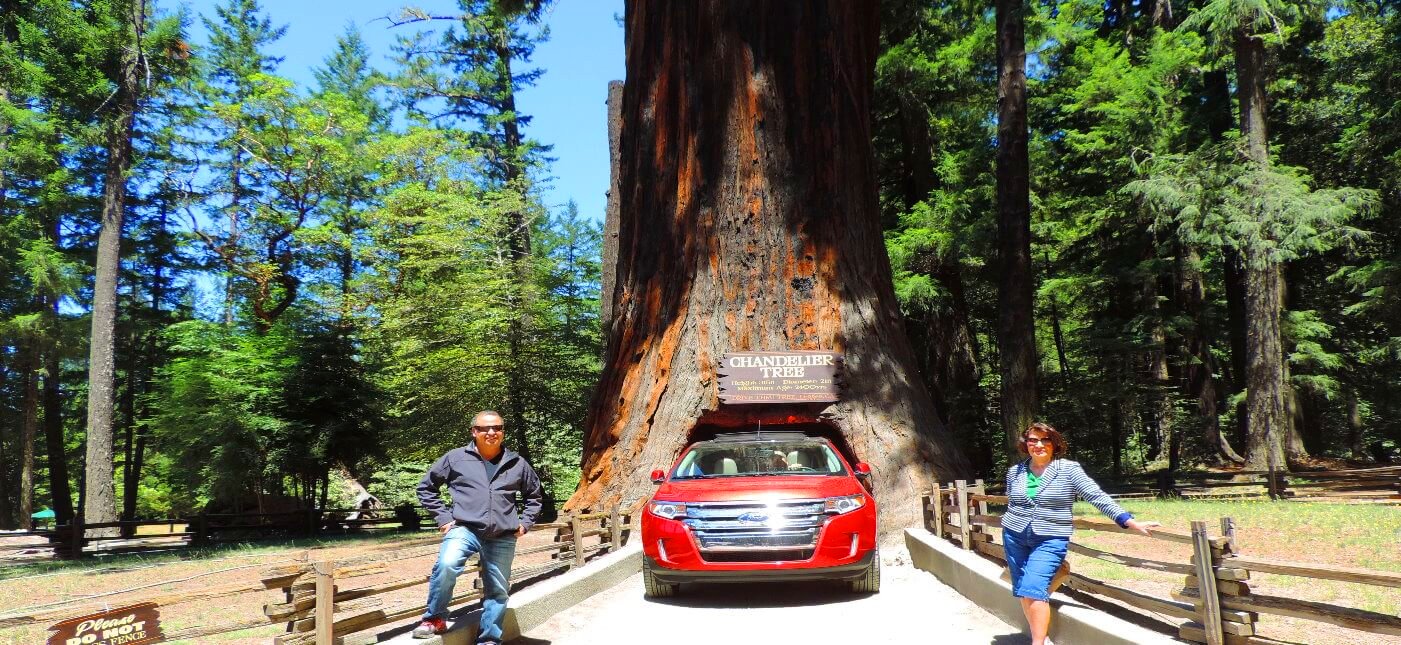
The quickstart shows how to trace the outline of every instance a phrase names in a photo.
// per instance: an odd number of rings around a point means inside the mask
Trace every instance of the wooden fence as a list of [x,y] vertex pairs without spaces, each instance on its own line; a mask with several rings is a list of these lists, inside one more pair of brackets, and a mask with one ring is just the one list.
[[1269,497],[1302,501],[1361,502],[1401,504],[1401,466],[1380,466],[1375,468],[1310,472],[1292,472],[1276,471],[1273,480],[1268,472],[1247,471],[1212,473],[1158,473],[1098,479],[1104,490],[1117,498],[1150,497],[1168,495],[1195,498]]
[[[9,555],[18,552],[33,552],[40,556],[76,559],[99,553],[109,554],[156,551],[184,547],[200,547],[223,543],[384,530],[419,530],[431,525],[420,509],[402,507],[395,509],[311,509],[271,513],[200,514],[192,517],[149,520],[129,520],[101,523],[86,523],[81,516],[49,530],[30,531],[22,535],[31,539],[0,544],[0,562],[13,563]],[[165,527],[165,532],[138,534],[142,527]]]
[[[1318,621],[1370,633],[1401,635],[1401,617],[1318,602],[1252,593],[1249,584],[1251,571],[1387,587],[1401,587],[1401,573],[1348,568],[1250,557],[1241,553],[1235,536],[1236,524],[1231,518],[1220,518],[1215,527],[1204,521],[1192,521],[1190,533],[1155,528],[1148,537],[1105,520],[1074,519],[1075,529],[1130,534],[1146,540],[1158,540],[1191,545],[1193,554],[1187,563],[1125,555],[1092,548],[1071,540],[1070,552],[1130,567],[1184,575],[1184,585],[1168,599],[1155,597],[1072,572],[1066,584],[1073,590],[1114,600],[1142,610],[1188,621],[1177,625],[1180,638],[1210,644],[1262,644],[1275,642],[1256,637],[1256,624],[1263,613]],[[961,480],[947,485],[936,484],[924,498],[926,528],[940,537],[1005,564],[1005,553],[992,528],[1001,526],[1001,514],[990,512],[989,505],[1006,505],[1006,496],[989,495],[981,479],[971,484]]]
[[[442,537],[436,535],[412,540],[392,551],[333,561],[314,561],[268,568],[258,581],[121,599],[120,605],[154,603],[163,609],[185,603],[256,593],[277,592],[277,597],[263,606],[263,616],[247,616],[240,620],[165,632],[165,640],[191,639],[284,623],[285,633],[275,638],[277,645],[375,643],[379,633],[366,630],[414,618],[424,611],[422,596],[395,604],[387,603],[383,595],[428,583],[427,572],[391,581],[343,588],[341,584],[362,577],[393,572],[392,563],[436,554]],[[551,543],[516,550],[516,557],[550,552],[550,563],[514,568],[510,582],[515,589],[548,575],[584,564],[591,557],[620,548],[628,540],[630,515],[627,510],[615,508],[608,512],[567,515],[557,522],[532,526],[532,533],[554,531]],[[105,605],[84,605],[0,617],[0,630],[35,624],[50,624],[101,611]],[[461,589],[469,578],[463,577],[449,605],[454,606],[481,599],[480,580],[473,576],[470,590]],[[476,572],[475,555],[463,573],[465,577]]]

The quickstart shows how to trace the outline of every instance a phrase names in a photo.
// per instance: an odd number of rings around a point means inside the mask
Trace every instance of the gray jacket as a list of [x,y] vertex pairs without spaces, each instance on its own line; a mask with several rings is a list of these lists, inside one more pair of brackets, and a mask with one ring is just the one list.
[[[538,475],[523,457],[513,451],[503,449],[498,470],[488,481],[486,463],[473,444],[449,451],[433,464],[417,486],[417,495],[423,507],[432,514],[439,527],[451,521],[486,537],[496,537],[515,532],[522,525],[528,530],[534,523],[542,507],[542,488]],[[452,501],[450,510],[439,496],[439,489],[446,482]],[[518,516],[516,508],[516,493],[520,493],[526,503]]]

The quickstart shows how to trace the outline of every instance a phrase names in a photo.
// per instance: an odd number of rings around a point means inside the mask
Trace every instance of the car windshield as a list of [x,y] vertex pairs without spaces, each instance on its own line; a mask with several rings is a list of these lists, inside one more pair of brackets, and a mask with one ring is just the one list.
[[693,479],[717,477],[777,475],[817,475],[821,476],[844,475],[846,471],[841,461],[827,443],[817,440],[757,440],[753,441],[716,441],[697,444],[681,459],[672,475],[674,479]]

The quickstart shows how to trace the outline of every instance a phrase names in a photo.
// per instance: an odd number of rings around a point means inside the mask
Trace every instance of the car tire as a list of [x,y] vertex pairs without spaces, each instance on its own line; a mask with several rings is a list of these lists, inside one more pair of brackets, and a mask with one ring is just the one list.
[[871,563],[861,577],[851,581],[852,591],[856,593],[878,593],[880,588],[880,559],[878,551],[873,551]]
[[644,563],[642,571],[644,586],[644,597],[649,598],[665,598],[674,597],[677,593],[679,585],[675,584],[662,582],[653,574],[652,567],[648,564]]

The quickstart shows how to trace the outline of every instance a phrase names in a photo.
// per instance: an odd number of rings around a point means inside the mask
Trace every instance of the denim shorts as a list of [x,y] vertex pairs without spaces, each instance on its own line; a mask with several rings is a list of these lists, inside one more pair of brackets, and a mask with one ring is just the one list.
[[1028,525],[1026,530],[1020,533],[1004,528],[1003,533],[1004,549],[1014,597],[1045,601],[1049,600],[1049,586],[1052,578],[1067,556],[1069,537],[1037,536]]

